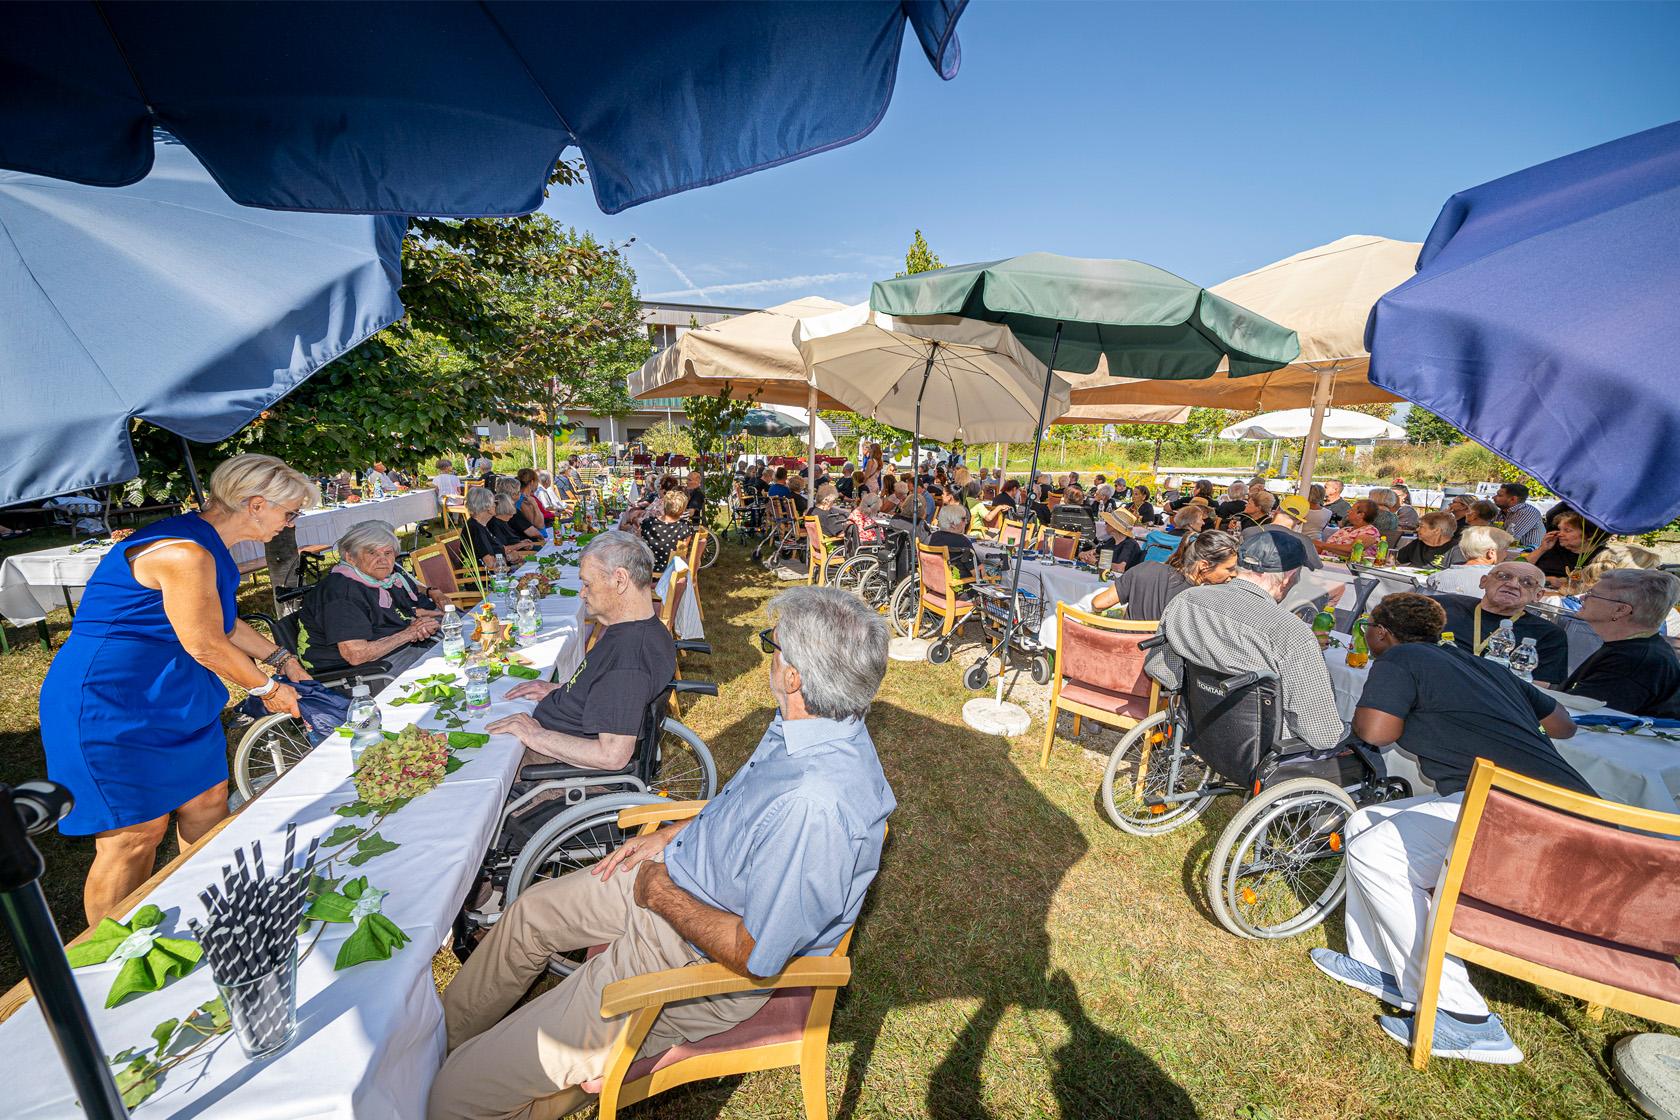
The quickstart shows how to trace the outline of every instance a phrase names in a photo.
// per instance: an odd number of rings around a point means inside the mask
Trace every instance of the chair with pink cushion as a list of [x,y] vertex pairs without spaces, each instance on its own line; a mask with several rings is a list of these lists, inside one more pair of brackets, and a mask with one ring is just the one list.
[[1532,779],[1479,759],[1470,776],[1443,883],[1431,912],[1423,984],[1416,1013],[1412,1065],[1424,1070],[1430,1058],[1444,958],[1449,955],[1586,1001],[1595,1020],[1607,1006],[1672,1027],[1680,1027],[1680,823],[1680,816],[1601,800]]
[[1082,719],[1088,718],[1109,726],[1128,729],[1136,726],[1159,707],[1159,685],[1143,671],[1146,653],[1138,645],[1158,630],[1158,622],[1129,621],[1092,614],[1058,602],[1056,655],[1045,738],[1040,761],[1041,768],[1047,767],[1056,732],[1058,711],[1073,714],[1073,734],[1078,736]]
[[[831,953],[792,958],[777,976],[761,980],[744,977],[715,962],[707,962],[616,981],[602,990],[602,1018],[625,1017],[603,1076],[581,1087],[599,1096],[598,1120],[616,1120],[620,1108],[693,1081],[790,1066],[799,1067],[807,1120],[827,1119],[826,1050],[836,993],[851,980],[851,963],[847,953],[853,930],[848,930]],[[767,989],[773,993],[757,1013],[720,1034],[651,1054],[637,1053],[665,1004],[708,996]],[[666,822],[690,818],[701,810],[703,801],[654,803],[622,810],[617,826],[647,834]]]

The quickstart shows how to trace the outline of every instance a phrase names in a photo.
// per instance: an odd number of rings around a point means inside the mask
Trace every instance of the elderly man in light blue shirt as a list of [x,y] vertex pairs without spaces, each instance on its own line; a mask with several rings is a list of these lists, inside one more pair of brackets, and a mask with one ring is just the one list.
[[[888,637],[883,619],[854,596],[827,588],[797,588],[771,600],[774,627],[761,633],[777,714],[750,759],[697,816],[629,841],[591,868],[537,884],[516,898],[443,994],[450,1055],[433,1085],[427,1110],[430,1119],[563,1115],[585,1104],[622,1025],[599,1015],[601,992],[612,981],[710,959],[747,978],[771,978],[797,955],[831,951],[855,921],[879,865],[887,818],[896,805],[863,720],[886,671]],[[766,989],[668,1005],[648,1035],[644,1053],[715,1035],[752,1015],[770,995]],[[508,1014],[555,953],[606,945],[557,987]]]

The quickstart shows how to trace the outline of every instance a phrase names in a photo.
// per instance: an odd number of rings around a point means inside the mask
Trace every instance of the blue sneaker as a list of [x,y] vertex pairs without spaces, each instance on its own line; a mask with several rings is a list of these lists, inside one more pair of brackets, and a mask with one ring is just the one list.
[[[1470,1022],[1449,1012],[1440,1011],[1437,1015],[1431,1050],[1432,1057],[1507,1065],[1521,1063],[1523,1054],[1510,1037],[1498,1015],[1491,1014],[1482,1022]],[[1413,1043],[1414,1017],[1408,1014],[1401,1016],[1379,1016],[1379,1023],[1386,1034],[1409,1049]]]
[[1345,954],[1325,948],[1314,948],[1309,954],[1313,964],[1331,978],[1374,996],[1393,1006],[1408,1008],[1412,1005],[1402,997],[1395,977],[1358,961]]

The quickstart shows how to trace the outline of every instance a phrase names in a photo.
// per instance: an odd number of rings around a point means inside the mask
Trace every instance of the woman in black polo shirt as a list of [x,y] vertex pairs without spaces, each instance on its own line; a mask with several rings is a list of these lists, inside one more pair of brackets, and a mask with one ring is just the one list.
[[351,526],[336,543],[342,560],[309,591],[299,614],[307,641],[303,656],[316,673],[392,658],[408,647],[427,643],[437,631],[441,614],[428,592],[397,566],[398,543],[395,533],[384,522],[368,521]]

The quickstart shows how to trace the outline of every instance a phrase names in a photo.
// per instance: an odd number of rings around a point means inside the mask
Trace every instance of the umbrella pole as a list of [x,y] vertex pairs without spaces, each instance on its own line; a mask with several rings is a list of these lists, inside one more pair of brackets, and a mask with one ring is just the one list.
[[201,512],[205,509],[205,500],[204,495],[189,442],[183,435],[179,439],[182,448],[184,463],[192,491]]
[[1008,603],[1008,620],[1000,643],[981,656],[981,665],[988,661],[994,650],[1001,653],[1003,664],[999,672],[996,696],[997,703],[1003,704],[1003,679],[1006,674],[1008,650],[1014,635],[1017,601],[1026,541],[1036,517],[1031,501],[1047,411],[1062,327],[1058,321],[1052,342],[1035,434],[1027,485],[1027,506],[1022,518],[1022,538],[1014,559],[1010,596]]
[[1332,368],[1319,371],[1315,382],[1312,401],[1312,416],[1301,459],[1298,494],[1306,496],[1312,483],[1326,413],[1329,407],[1334,373]]
[[808,446],[807,466],[809,502],[814,509],[817,473],[815,451],[815,433],[817,421],[817,391],[813,381],[808,385],[807,418]]
[[[921,406],[939,344],[935,342],[930,348],[915,406],[913,436],[912,461],[912,492],[913,496],[912,537],[912,559],[916,558],[915,546],[919,543],[919,514],[923,501],[923,495],[919,488],[919,439]],[[916,560],[916,569],[919,575],[919,560]]]

